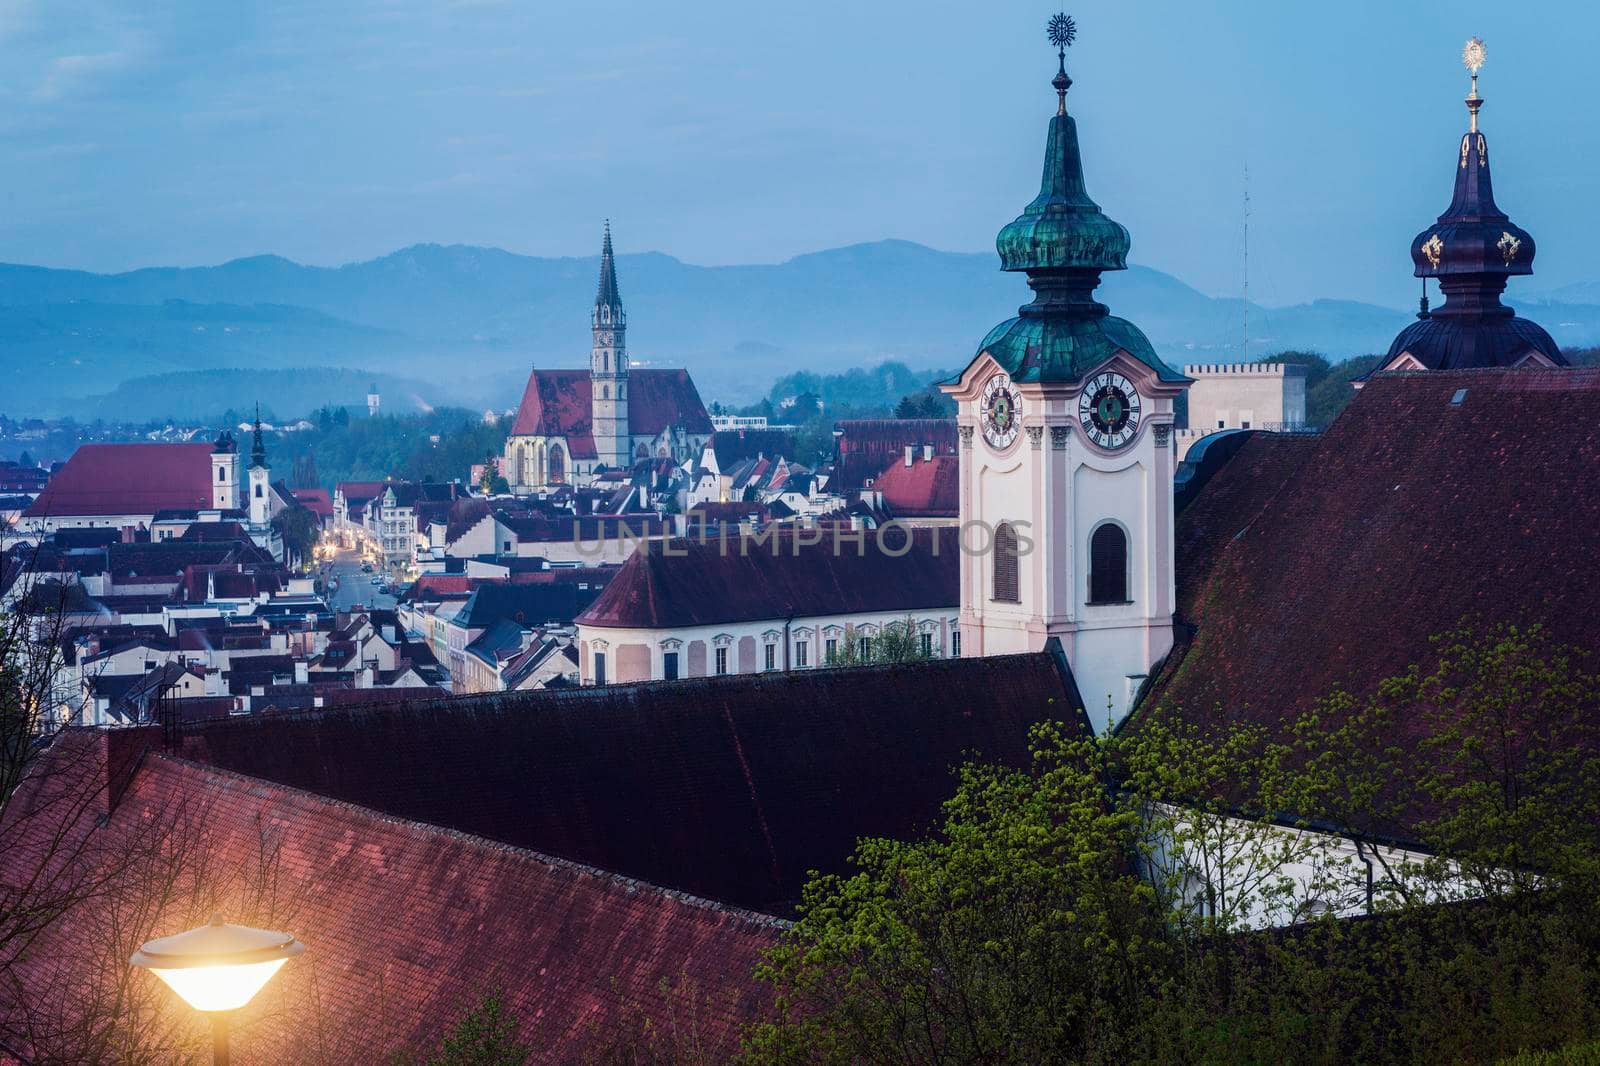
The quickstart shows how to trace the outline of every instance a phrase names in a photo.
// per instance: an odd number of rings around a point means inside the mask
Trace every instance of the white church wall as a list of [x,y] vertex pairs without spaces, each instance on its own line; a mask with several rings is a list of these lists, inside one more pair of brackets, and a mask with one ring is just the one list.
[[[1358,840],[1348,836],[1159,804],[1148,812],[1148,851],[1140,861],[1140,874],[1160,891],[1171,893],[1170,904],[1177,909],[1220,919],[1230,927],[1246,929],[1277,928],[1302,923],[1330,913],[1343,919],[1395,908],[1403,901],[1402,890],[1425,891],[1430,902],[1447,902],[1474,898],[1482,893],[1450,863],[1440,876],[1437,859],[1424,852]],[[1424,882],[1421,877],[1425,866],[1434,867]]]

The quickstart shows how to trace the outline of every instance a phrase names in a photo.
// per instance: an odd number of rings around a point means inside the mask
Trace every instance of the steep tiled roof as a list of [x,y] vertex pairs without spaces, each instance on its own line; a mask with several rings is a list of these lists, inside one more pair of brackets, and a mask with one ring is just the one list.
[[721,624],[766,619],[957,607],[959,603],[959,545],[955,528],[931,530],[889,529],[881,538],[871,531],[862,535],[859,545],[848,533],[773,528],[764,539],[733,534],[675,539],[668,550],[638,548],[598,600],[577,619],[585,627],[660,628]]
[[1076,693],[1062,659],[1043,653],[848,669],[744,675],[637,685],[548,690],[265,719],[240,718],[199,727],[186,736],[183,749],[195,758],[414,818],[558,855],[741,906],[786,912],[810,869],[837,871],[861,835],[907,836],[931,824],[954,785],[950,770],[972,751],[1013,764],[1026,760],[1026,730],[1041,718],[1075,720]]
[[836,436],[833,467],[828,488],[834,492],[852,492],[865,486],[868,480],[880,475],[891,460],[903,458],[906,446],[934,445],[934,455],[955,455],[957,436],[955,419],[907,419],[840,420],[835,425]]
[[513,515],[502,512],[497,515],[498,520],[513,532],[520,543],[557,542],[579,542],[591,545],[602,538],[630,537],[637,538],[660,535],[667,528],[660,516],[653,514],[558,516],[532,515]]
[[[693,987],[695,1025],[713,1059],[736,1049],[738,1028],[764,1003],[765,990],[750,978],[761,952],[774,943],[782,927],[770,919],[518,848],[153,752],[145,756],[107,821],[91,830],[103,848],[90,854],[134,854],[147,828],[182,811],[202,812],[206,872],[224,884],[216,907],[235,921],[289,930],[310,947],[257,995],[240,1019],[250,1062],[380,1062],[433,1043],[481,997],[498,991],[538,1063],[588,1061],[649,1020],[663,1026],[689,1007],[682,988]],[[30,1001],[42,1008],[101,972],[73,970],[64,960],[97,960],[103,952],[115,896],[103,892],[51,925],[15,973]],[[186,892],[169,909],[143,908],[132,940],[177,931],[194,921]],[[286,911],[264,911],[259,879],[264,845],[272,850],[273,898],[285,901]],[[170,1015],[152,1027],[187,1021],[179,999],[163,993],[150,1002]],[[309,1024],[305,1005],[315,1002],[315,1024]]]
[[131,443],[127,444],[85,444],[80,446],[23,514],[25,518],[57,516],[142,515],[169,508],[192,509],[209,507],[212,445],[204,443],[165,444]]
[[1314,451],[1318,439],[1312,436],[1255,432],[1214,476],[1194,500],[1179,513],[1176,525],[1177,590],[1180,619],[1192,618],[1196,610],[1195,597],[1210,575],[1212,565],[1234,537],[1246,528],[1250,520],[1293,478]]
[[295,501],[321,518],[330,518],[333,514],[333,506],[331,497],[327,489],[317,488],[293,488],[292,494]]
[[909,467],[903,459],[892,461],[873,481],[872,490],[883,495],[883,506],[890,516],[898,518],[958,517],[960,504],[959,459],[953,455],[938,455],[924,461],[919,452]]
[[[592,383],[588,370],[532,370],[512,430],[513,435],[566,436],[573,458],[588,460],[597,457],[592,434]],[[634,369],[629,372],[629,421],[632,434],[657,434],[671,425],[679,425],[690,434],[711,434],[711,423],[688,371]]]
[[366,502],[382,494],[388,483],[383,481],[348,481],[336,483],[336,492],[341,493],[348,503]]
[[270,562],[270,558],[258,555],[259,551],[254,545],[232,541],[196,541],[170,540],[166,541],[110,545],[107,549],[108,568],[111,575],[120,582],[135,578],[181,575],[188,567],[218,565],[242,560],[253,562]]
[[502,620],[533,626],[549,623],[570,624],[579,611],[599,594],[596,590],[579,590],[577,583],[567,582],[520,583],[516,584],[485,582],[477,587],[454,619],[455,624],[469,628],[486,628]]
[[738,429],[716,431],[710,442],[715,456],[719,471],[726,475],[737,462],[761,455],[770,457],[793,454],[792,436],[786,431],[767,429]]
[[1483,370],[1377,374],[1324,434],[1308,444],[1253,440],[1205,486],[1179,522],[1178,570],[1194,574],[1181,585],[1184,615],[1195,628],[1186,652],[1174,655],[1157,680],[1152,698],[1200,718],[1213,712],[1268,723],[1282,722],[1337,686],[1359,695],[1369,694],[1379,681],[1432,658],[1429,638],[1466,622],[1542,622],[1556,640],[1587,648],[1600,647],[1600,571],[1587,557],[1600,525],[1600,370]]

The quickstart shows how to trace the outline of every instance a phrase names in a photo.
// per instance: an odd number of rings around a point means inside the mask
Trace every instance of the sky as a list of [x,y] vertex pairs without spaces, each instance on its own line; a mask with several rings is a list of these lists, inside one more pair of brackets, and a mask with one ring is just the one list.
[[[539,256],[596,254],[602,219],[612,218],[619,252],[661,251],[698,265],[769,262],[840,245],[897,237],[952,251],[992,251],[994,234],[1036,193],[1056,59],[1042,32],[1053,6],[999,0],[623,3],[604,0],[268,0],[0,0],[0,260],[98,271],[214,263],[267,252],[322,266],[368,259],[417,242],[481,244]],[[1499,204],[1539,241],[1534,279],[1516,283],[1523,294],[1596,279],[1600,226],[1592,177],[1600,168],[1592,69],[1600,6],[1585,0],[1426,3],[1115,0],[1074,5],[1079,36],[1067,57],[1090,194],[1133,233],[1132,261],[1170,272],[1204,292],[1278,305],[1329,297],[1407,306],[1416,298],[1408,241],[1447,207],[1468,82],[1458,56],[1467,36],[1483,36],[1489,56],[1479,84]]]

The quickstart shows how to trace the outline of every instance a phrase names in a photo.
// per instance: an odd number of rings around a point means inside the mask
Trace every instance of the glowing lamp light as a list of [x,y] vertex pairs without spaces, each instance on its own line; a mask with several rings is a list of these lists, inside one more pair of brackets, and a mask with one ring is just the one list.
[[196,1010],[203,1012],[232,1011],[244,1007],[288,959],[280,958],[264,962],[199,966],[188,968],[160,968],[151,965],[150,970]]
[[215,1063],[228,1063],[228,1013],[243,1008],[289,959],[305,951],[305,945],[288,933],[225,923],[218,914],[207,925],[144,943],[129,960],[133,966],[149,969],[195,1010],[209,1014],[213,1024]]
[[131,958],[132,965],[149,969],[192,1007],[203,1012],[231,1011],[244,1007],[288,959],[305,951],[305,946],[290,934],[226,923],[218,916],[205,926],[145,943]]

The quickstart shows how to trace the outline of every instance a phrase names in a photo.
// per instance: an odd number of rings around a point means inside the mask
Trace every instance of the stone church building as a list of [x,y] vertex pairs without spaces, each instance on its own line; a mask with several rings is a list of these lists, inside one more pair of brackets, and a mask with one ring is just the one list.
[[599,286],[591,317],[592,347],[589,370],[532,370],[505,448],[502,471],[515,493],[528,493],[554,485],[587,483],[598,469],[631,466],[642,459],[669,458],[678,463],[700,453],[713,428],[698,391],[686,370],[631,369],[626,346],[627,317],[618,291],[609,222],[603,238]]

